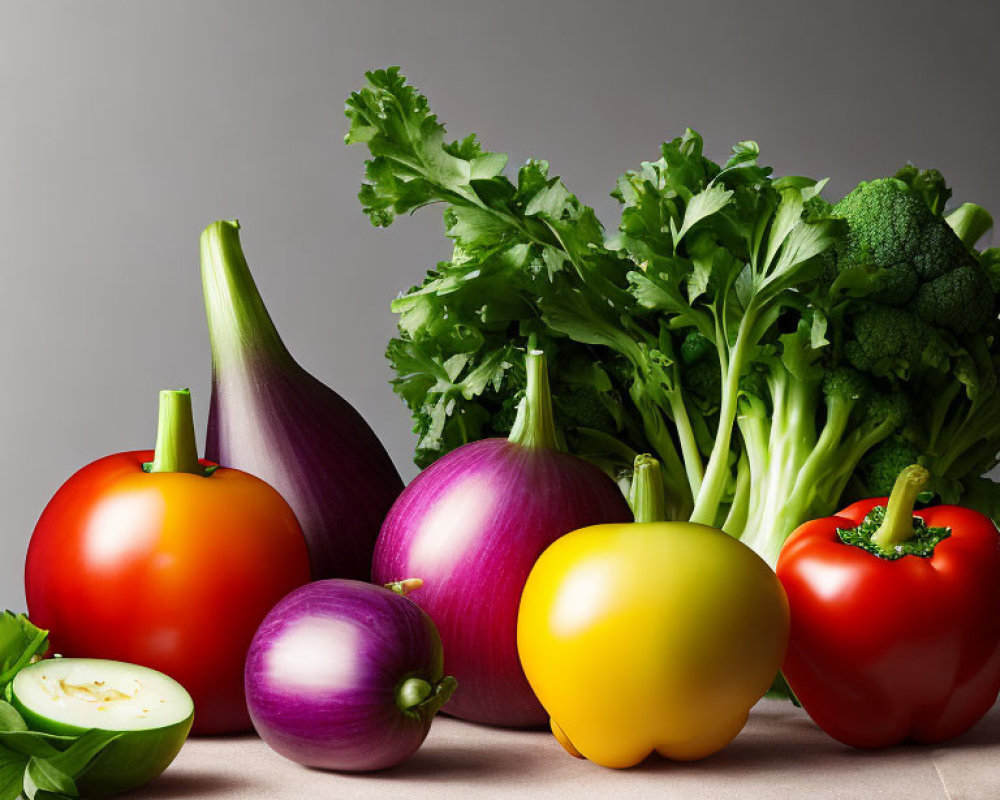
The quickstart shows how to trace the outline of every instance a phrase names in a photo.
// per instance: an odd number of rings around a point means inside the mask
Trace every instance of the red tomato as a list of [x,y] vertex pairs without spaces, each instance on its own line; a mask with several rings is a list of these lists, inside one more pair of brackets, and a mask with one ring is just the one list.
[[26,562],[26,591],[29,614],[34,623],[51,631],[52,650],[67,656],[108,658],[144,665],[164,672],[183,684],[195,701],[194,731],[202,734],[236,732],[251,728],[243,691],[244,663],[253,635],[266,614],[286,594],[311,579],[306,542],[293,512],[278,492],[262,480],[235,469],[220,468],[208,476],[179,472],[145,473],[143,463],[153,460],[153,451],[109,455],[81,469],[62,486],[46,507],[33,533]]

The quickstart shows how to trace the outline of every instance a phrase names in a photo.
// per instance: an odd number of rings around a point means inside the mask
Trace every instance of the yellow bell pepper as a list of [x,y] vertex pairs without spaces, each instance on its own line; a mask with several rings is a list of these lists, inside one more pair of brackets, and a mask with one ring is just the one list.
[[530,685],[550,715],[553,733],[569,752],[607,767],[622,768],[638,764],[654,751],[674,760],[695,760],[719,751],[742,730],[750,709],[773,683],[788,640],[789,612],[784,590],[769,566],[749,548],[716,528],[685,522],[661,522],[663,502],[659,463],[647,455],[638,457],[632,493],[637,523],[596,525],[569,533],[552,544],[535,563],[521,598],[517,632],[519,655]]

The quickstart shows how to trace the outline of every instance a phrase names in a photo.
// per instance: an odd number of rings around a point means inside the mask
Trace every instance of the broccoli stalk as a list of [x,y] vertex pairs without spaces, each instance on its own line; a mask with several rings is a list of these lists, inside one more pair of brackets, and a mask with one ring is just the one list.
[[[750,477],[755,499],[743,527],[726,526],[726,530],[756,550],[767,561],[774,565],[786,536],[803,521],[827,515],[835,509],[863,457],[891,436],[904,421],[906,406],[898,396],[878,396],[867,379],[855,370],[840,367],[825,374],[819,369],[791,371],[783,364],[775,363],[768,372],[770,407],[757,398],[745,398],[739,424],[751,465],[759,465]],[[818,431],[815,422],[818,408],[826,411]]]

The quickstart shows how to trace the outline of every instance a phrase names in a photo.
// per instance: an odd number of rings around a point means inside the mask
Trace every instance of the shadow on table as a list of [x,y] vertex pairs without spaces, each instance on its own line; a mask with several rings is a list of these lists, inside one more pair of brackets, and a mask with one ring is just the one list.
[[425,782],[445,782],[474,780],[488,774],[492,780],[523,773],[524,769],[523,753],[485,746],[467,746],[447,744],[437,744],[432,748],[422,749],[404,763],[385,771],[360,773],[340,773],[342,777],[382,781],[388,783],[418,779]]
[[936,752],[953,748],[967,750],[1000,744],[1000,710],[995,709],[968,732],[950,741],[939,744],[904,744],[882,750],[860,750],[840,743],[825,734],[800,710],[791,711],[784,709],[774,711],[754,709],[749,726],[722,751],[701,761],[689,762],[673,762],[655,754],[633,769],[639,771],[697,770],[700,763],[710,767],[714,775],[729,773],[743,775],[772,773],[778,768],[785,774],[814,771],[818,762],[837,767],[856,765],[859,769],[875,760],[908,762],[914,755],[922,754],[929,758]]
[[209,797],[228,795],[233,796],[242,785],[239,781],[221,775],[180,773],[168,771],[146,787],[124,797],[140,796],[145,800],[172,800],[176,798]]
[[1000,709],[995,707],[989,714],[969,731],[948,743],[936,746],[942,749],[946,748],[952,743],[965,749],[987,746],[994,746],[1000,744]]

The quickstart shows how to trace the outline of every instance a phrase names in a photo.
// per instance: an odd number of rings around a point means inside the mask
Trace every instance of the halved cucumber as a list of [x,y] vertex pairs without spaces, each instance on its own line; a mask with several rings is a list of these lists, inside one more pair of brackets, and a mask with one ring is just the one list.
[[116,661],[79,658],[56,658],[40,661],[21,670],[11,683],[11,701],[32,729],[55,734],[76,735],[91,729],[124,733],[122,737],[113,742],[77,781],[84,796],[104,797],[129,791],[145,784],[160,774],[173,760],[185,742],[193,720],[193,704],[190,696],[180,684],[163,674],[148,668]]

